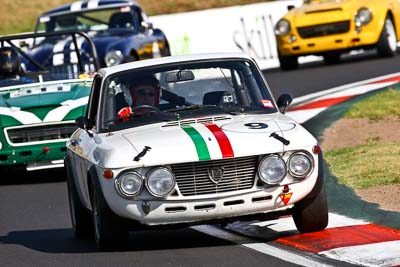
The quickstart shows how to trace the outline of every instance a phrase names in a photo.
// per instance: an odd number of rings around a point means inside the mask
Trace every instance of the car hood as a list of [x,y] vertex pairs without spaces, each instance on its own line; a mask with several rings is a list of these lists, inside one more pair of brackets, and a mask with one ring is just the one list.
[[0,125],[3,127],[34,124],[48,122],[54,122],[66,120],[73,120],[84,113],[84,109],[87,104],[91,81],[82,81],[72,82],[55,82],[8,87],[9,90],[2,89],[0,92]]
[[337,21],[352,20],[358,7],[362,7],[362,1],[350,0],[334,0],[330,1],[328,0],[310,4],[304,5],[298,8],[292,10],[291,14],[292,20],[297,27],[334,22]]
[[[68,37],[63,39],[57,38],[52,38],[44,42],[32,50],[31,49],[31,54],[34,59],[40,63],[49,64],[51,61],[56,64],[64,64],[66,60],[70,59],[70,51],[74,47],[72,42],[72,38]],[[132,35],[132,31],[117,31],[113,32],[103,31],[105,32],[93,33],[89,34],[96,48],[98,58],[103,59],[106,53],[121,40],[126,40],[127,36]],[[79,48],[84,51],[90,51],[89,45],[84,38],[78,36],[77,41]],[[52,57],[53,53],[62,53],[63,55],[62,59],[57,58],[56,61]]]
[[[93,154],[98,157],[95,161],[108,168],[150,166],[220,159],[234,157],[241,157],[274,153],[281,153],[288,150],[303,149],[308,149],[317,143],[314,137],[301,126],[294,121],[280,114],[273,115],[256,115],[227,117],[223,121],[215,122],[199,123],[199,120],[187,120],[190,124],[184,121],[149,125],[121,131],[97,137],[96,143],[102,143]],[[284,145],[283,142],[271,136],[273,133],[289,141],[289,145]],[[133,159],[147,147],[147,151],[137,162]]]

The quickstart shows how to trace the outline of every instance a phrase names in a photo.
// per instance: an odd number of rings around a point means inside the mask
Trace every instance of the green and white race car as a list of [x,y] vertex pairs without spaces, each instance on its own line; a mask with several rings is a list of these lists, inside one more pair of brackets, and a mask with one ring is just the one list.
[[[76,130],[75,119],[85,113],[92,80],[89,76],[83,62],[80,59],[81,55],[78,48],[74,53],[73,46],[71,46],[71,54],[76,53],[79,64],[68,66],[73,71],[65,74],[63,80],[63,73],[54,74],[53,69],[49,66],[30,57],[29,52],[20,48],[16,43],[32,38],[52,38],[54,34],[25,34],[0,37],[0,162],[0,168],[23,166],[28,170],[35,170],[47,168],[63,167],[63,159],[66,153],[66,142],[69,136]],[[85,38],[88,38],[84,33],[56,33],[58,34],[74,36],[78,34]],[[37,70],[30,72],[25,71],[25,67],[28,63]],[[95,50],[92,45],[92,63],[97,61]],[[91,43],[90,38],[87,43]]]

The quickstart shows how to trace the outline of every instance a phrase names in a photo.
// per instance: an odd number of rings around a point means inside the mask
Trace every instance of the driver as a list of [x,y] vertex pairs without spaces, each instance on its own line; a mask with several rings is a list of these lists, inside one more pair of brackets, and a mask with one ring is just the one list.
[[124,96],[127,106],[126,106],[119,110],[118,115],[124,122],[132,113],[139,114],[143,114],[152,110],[153,109],[158,107],[160,94],[160,87],[159,82],[152,74],[147,76],[143,76],[138,79],[136,79],[132,82],[129,90],[124,90]]
[[11,47],[1,47],[0,50],[0,79],[19,79],[19,74],[21,70],[21,60],[15,48]]

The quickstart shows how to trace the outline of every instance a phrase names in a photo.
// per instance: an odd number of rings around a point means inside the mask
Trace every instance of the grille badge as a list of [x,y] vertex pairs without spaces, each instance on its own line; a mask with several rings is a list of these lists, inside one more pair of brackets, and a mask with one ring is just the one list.
[[223,179],[224,171],[224,167],[210,167],[212,168],[208,168],[208,176],[213,183],[217,184]]

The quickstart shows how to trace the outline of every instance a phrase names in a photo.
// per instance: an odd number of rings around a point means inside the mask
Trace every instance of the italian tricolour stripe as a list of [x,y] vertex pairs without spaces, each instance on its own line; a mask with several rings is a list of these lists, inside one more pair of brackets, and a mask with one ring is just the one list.
[[[199,160],[211,160],[210,152],[207,143],[207,141],[198,130],[191,126],[183,126],[182,129],[186,132],[193,142],[195,146]],[[214,124],[209,123],[202,125],[209,130],[216,139],[223,158],[233,157],[234,153],[230,142],[226,134],[222,131],[220,127]]]

